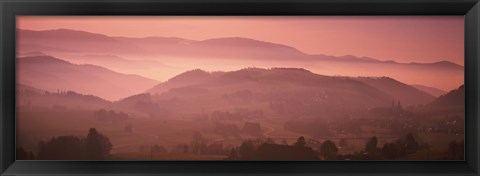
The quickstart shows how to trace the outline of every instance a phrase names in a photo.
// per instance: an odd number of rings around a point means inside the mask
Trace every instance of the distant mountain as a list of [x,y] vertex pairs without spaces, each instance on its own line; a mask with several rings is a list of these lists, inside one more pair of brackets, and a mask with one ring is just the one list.
[[73,108],[76,109],[87,109],[94,110],[106,107],[111,105],[111,102],[98,97],[93,95],[86,95],[78,93],[71,91],[63,91],[51,92],[43,90],[26,85],[21,84],[17,84],[16,88],[18,93],[17,96],[18,102],[17,106],[32,107],[36,107],[51,108],[59,110],[64,110]]
[[98,53],[121,54],[123,55],[146,56],[152,55],[145,50],[129,43],[120,41],[106,35],[87,32],[67,29],[60,29],[40,31],[17,29],[17,35],[18,49],[22,52],[30,52],[34,51],[49,52],[69,52]]
[[428,66],[440,68],[451,69],[463,69],[464,67],[454,63],[447,61],[438,61],[440,62],[428,63],[408,63],[408,65],[419,66]]
[[173,88],[175,88],[187,86],[204,82],[205,80],[211,77],[211,73],[198,69],[188,71],[180,74],[170,79],[164,84],[159,84],[148,90],[147,92],[154,94],[162,93],[167,91]]
[[296,53],[300,53],[302,52],[292,47],[280,44],[272,43],[248,38],[236,37],[225,37],[223,38],[216,38],[199,41],[191,43],[193,45],[201,46],[228,47],[238,47],[255,48],[259,48],[276,50],[276,49],[280,50],[284,50]]
[[37,51],[33,51],[31,52],[21,53],[17,53],[17,57],[27,57],[40,56],[44,56],[48,55],[42,52]]
[[164,55],[172,55],[202,57],[216,56],[218,57],[229,58],[233,57],[247,59],[251,58],[256,59],[260,58],[267,59],[288,59],[298,61],[328,61],[351,62],[367,62],[378,63],[401,64],[416,66],[434,66],[446,68],[453,68],[462,69],[464,67],[447,61],[441,61],[433,63],[400,63],[393,61],[382,61],[368,57],[360,57],[352,55],[336,56],[332,56],[320,54],[306,54],[295,48],[290,46],[247,38],[237,37],[233,37],[215,38],[198,41],[175,37],[166,37],[156,36],[139,38],[127,37],[114,37],[100,34],[68,29],[61,29],[38,31],[21,29],[17,29],[17,34],[19,46],[19,50],[23,52],[42,52],[45,50],[61,50],[64,52],[77,52],[103,54],[119,55],[154,56],[151,54]]
[[431,95],[435,96],[433,97],[438,97],[445,94],[446,92],[447,94],[447,92],[437,88],[421,85],[415,84],[413,84],[409,86],[411,86],[417,88],[417,89],[425,92],[430,94]]
[[421,108],[420,111],[425,113],[432,114],[441,115],[439,116],[443,117],[449,114],[454,115],[452,114],[457,114],[464,115],[465,113],[465,89],[464,85],[462,85],[456,89],[452,90],[445,94],[437,98],[432,102]]
[[45,90],[40,90],[42,89],[35,88],[31,86],[21,84],[17,84],[16,87],[16,91],[22,92],[23,93],[18,95],[24,95],[28,96],[31,95],[44,94],[45,92]]
[[84,94],[89,94],[98,96],[110,100],[115,100],[145,91],[146,90],[159,82],[154,80],[135,75],[129,75],[115,72],[102,67],[91,65],[78,65],[56,58],[49,56],[37,56],[33,57],[17,58],[17,64],[18,68],[17,83],[27,85],[51,92],[66,91],[70,90]]
[[131,37],[112,37],[115,39],[122,42],[131,43],[145,49],[150,52],[154,52],[158,50],[165,50],[164,46],[165,47],[172,48],[176,47],[180,47],[182,45],[186,45],[196,41],[192,40],[174,37],[162,37],[156,36],[154,37],[133,38]]
[[385,92],[394,98],[395,102],[400,101],[401,104],[405,106],[414,105],[423,105],[432,102],[435,98],[435,97],[425,92],[419,90],[413,87],[388,77],[359,77],[354,79],[361,81],[366,84]]
[[[435,87],[446,90],[452,89],[456,86],[463,83],[464,70],[463,66],[446,61],[441,61],[430,63],[401,63],[390,60],[381,60],[364,56],[345,55],[341,56],[332,56],[319,53],[307,54],[291,46],[248,38],[236,37],[213,38],[199,41],[175,37],[166,37],[156,36],[140,38],[116,37],[75,30],[64,29],[37,31],[17,29],[18,43],[17,53],[41,52],[71,61],[82,60],[82,63],[88,63],[96,65],[101,65],[96,63],[97,58],[102,59],[102,57],[84,57],[88,56],[117,56],[126,60],[155,61],[160,64],[151,64],[137,63],[126,66],[107,66],[111,63],[102,65],[110,69],[118,71],[130,68],[129,72],[123,73],[137,73],[143,76],[160,80],[165,80],[185,71],[195,68],[200,68],[208,70],[221,70],[230,71],[252,66],[261,68],[284,67],[291,67],[304,68],[319,74],[326,75],[390,77],[409,84],[418,83]],[[144,66],[152,66],[146,70]],[[412,75],[423,75],[418,77]]]
[[296,49],[292,47],[284,45],[261,41],[253,39],[248,38],[234,37],[227,37],[223,38],[217,38],[194,42],[190,44],[190,50],[192,54],[211,57],[228,58],[245,59],[268,60],[282,60],[305,61],[307,55]]
[[454,90],[452,90],[446,94],[443,95],[439,97],[433,102],[430,104],[437,106],[464,106],[465,104],[465,87],[466,86],[462,85],[460,87]]
[[186,72],[156,86],[147,92],[155,96],[148,99],[142,100],[142,102],[150,101],[153,106],[157,105],[167,109],[173,108],[181,112],[199,113],[207,109],[216,109],[233,108],[237,106],[245,108],[269,108],[276,112],[293,116],[302,115],[314,116],[321,114],[326,115],[330,113],[346,112],[376,107],[389,107],[392,101],[401,101],[402,105],[406,106],[414,104],[427,103],[433,101],[433,96],[390,78],[355,78],[319,75],[304,69],[290,68],[274,68],[270,69],[246,68],[241,70],[226,72],[207,72],[199,69]]

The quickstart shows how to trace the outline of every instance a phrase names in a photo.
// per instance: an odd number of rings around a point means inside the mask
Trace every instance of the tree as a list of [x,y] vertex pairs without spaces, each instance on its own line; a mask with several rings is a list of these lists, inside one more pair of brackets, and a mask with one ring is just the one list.
[[109,139],[105,136],[98,132],[95,128],[91,128],[87,136],[86,146],[87,152],[87,159],[92,160],[103,160],[108,158],[109,157],[109,153],[112,148],[112,145]]
[[416,152],[419,148],[419,145],[417,141],[416,143],[416,141],[411,133],[408,133],[406,136],[405,145],[406,149],[405,149],[407,154],[411,154]]
[[154,153],[167,153],[167,149],[162,145],[163,146],[154,145],[152,146],[151,147],[151,152]]
[[34,154],[33,153],[33,152],[24,150],[23,147],[20,147],[16,149],[16,159],[19,160],[34,160],[35,158]]
[[230,153],[227,159],[231,160],[235,160],[239,158],[238,155],[237,151],[234,149],[233,148],[230,152]]
[[195,132],[192,137],[192,152],[196,154],[202,154],[206,153],[207,149],[207,142],[200,133],[196,132]]
[[398,159],[401,155],[402,157],[402,153],[401,150],[396,144],[392,143],[386,143],[383,145],[382,152],[384,159],[391,159],[389,160]]
[[320,154],[323,158],[328,160],[332,160],[337,158],[338,149],[334,142],[328,140],[324,142],[323,142],[320,148]]
[[300,147],[288,145],[270,144],[264,143],[259,146],[256,149],[253,156],[255,156],[254,157],[250,159],[257,160],[318,160],[318,153],[313,150],[312,148],[308,147]]
[[83,137],[71,136],[62,136],[54,137],[47,141],[40,141],[38,145],[39,149],[37,154],[37,158],[41,160],[86,160],[84,159],[93,160],[98,160],[107,159],[109,155],[112,145],[107,137],[97,132],[95,128],[91,128],[88,133],[87,138]]
[[377,146],[378,141],[377,140],[376,136],[373,136],[366,144],[365,148],[365,152],[369,153],[370,154],[376,153],[378,149]]
[[267,139],[266,137],[265,143],[270,144],[276,144],[275,140],[272,138],[268,137]]
[[300,147],[305,147],[306,143],[305,138],[302,136],[298,138],[295,144],[295,146]]
[[463,140],[457,143],[456,141],[451,141],[448,146],[447,158],[445,159],[458,160],[463,160],[464,158],[464,142]]
[[50,139],[50,140],[46,142],[42,141],[39,144],[39,151],[37,155],[39,160],[80,160],[85,159],[85,139],[80,137],[72,136],[60,136],[58,137],[54,137]]
[[253,142],[250,140],[249,140],[242,142],[242,143],[239,149],[240,158],[243,159],[253,159],[254,155],[254,150],[255,150]]
[[177,153],[188,153],[190,150],[188,145],[186,144],[179,144],[175,146],[172,150],[172,152]]

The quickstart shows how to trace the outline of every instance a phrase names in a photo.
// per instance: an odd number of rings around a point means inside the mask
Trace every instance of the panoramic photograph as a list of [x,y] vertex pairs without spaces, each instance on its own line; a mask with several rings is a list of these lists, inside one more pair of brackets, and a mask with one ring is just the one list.
[[465,108],[464,67],[464,16],[16,16],[16,160],[169,160],[266,161],[379,160],[464,160]]

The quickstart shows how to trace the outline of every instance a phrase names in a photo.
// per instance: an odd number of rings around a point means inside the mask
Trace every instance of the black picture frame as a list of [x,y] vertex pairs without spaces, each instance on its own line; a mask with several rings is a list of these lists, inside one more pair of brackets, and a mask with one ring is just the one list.
[[[480,4],[478,0],[274,0],[205,0],[201,1],[189,0],[28,0],[0,0],[1,27],[0,32],[1,43],[0,50],[1,55],[0,64],[1,73],[0,80],[1,87],[0,94],[0,171],[1,175],[142,175],[325,175],[455,175],[470,176],[479,175],[480,169],[479,107],[480,53]],[[15,15],[249,15],[404,15],[465,15],[465,89],[466,93],[465,146],[465,161],[309,161],[198,161],[15,161],[15,19]]]

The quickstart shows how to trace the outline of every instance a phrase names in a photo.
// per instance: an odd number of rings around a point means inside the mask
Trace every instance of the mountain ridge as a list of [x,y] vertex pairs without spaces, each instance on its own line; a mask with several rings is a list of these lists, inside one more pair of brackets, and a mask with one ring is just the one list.
[[89,94],[99,96],[106,99],[113,100],[122,98],[143,91],[152,86],[159,83],[158,81],[131,74],[125,74],[116,72],[100,66],[82,64],[73,64],[64,60],[49,56],[33,56],[35,57],[17,58],[18,64],[23,69],[19,69],[18,74],[17,82],[23,84],[32,86],[41,89],[54,92],[58,90],[70,90],[84,94]]
[[[364,90],[377,91],[384,92],[376,94],[388,95],[390,100],[398,100],[407,105],[425,104],[433,101],[434,97],[408,85],[387,77],[379,78],[368,78],[342,77],[321,75],[313,73],[308,70],[299,68],[273,68],[269,69],[255,68],[246,68],[228,72],[219,72],[211,73],[198,69],[187,71],[181,74],[177,75],[176,79],[182,80],[181,83],[166,81],[155,86],[146,92],[153,94],[167,93],[169,89],[192,86],[197,87],[210,87],[240,85],[245,85],[272,86],[278,84],[287,87],[295,86],[295,85],[309,89],[314,89],[327,86],[330,89],[337,88],[342,89],[347,88],[353,91]],[[397,92],[391,91],[394,87],[399,87]],[[356,86],[362,87],[361,89],[353,88]]]
[[237,45],[243,46],[241,45],[256,44],[253,46],[275,47],[287,49],[291,50],[295,52],[303,54],[306,57],[314,57],[320,56],[324,57],[337,58],[338,61],[352,61],[375,62],[388,63],[409,64],[416,65],[427,64],[431,64],[435,65],[463,67],[463,66],[448,61],[442,60],[434,62],[416,63],[417,62],[404,63],[388,60],[380,60],[372,58],[365,56],[357,56],[349,54],[341,56],[335,56],[320,54],[307,54],[293,47],[287,45],[258,40],[250,38],[240,37],[223,37],[207,39],[198,41],[177,37],[164,37],[160,36],[138,37],[132,37],[110,36],[102,34],[77,30],[67,29],[63,28],[50,30],[38,30],[20,29],[16,28],[18,33],[27,32],[35,32],[40,33],[44,32],[49,33],[53,33],[58,32],[62,34],[61,36],[67,36],[71,37],[75,35],[72,34],[81,34],[82,38],[88,38],[87,35],[94,36],[97,38],[106,40],[111,41],[123,41],[116,39],[131,40],[151,40],[155,41],[161,39],[161,40],[180,41],[188,41],[188,45],[203,45],[207,43],[219,45],[221,44],[224,46],[226,40],[229,45],[239,46]]

